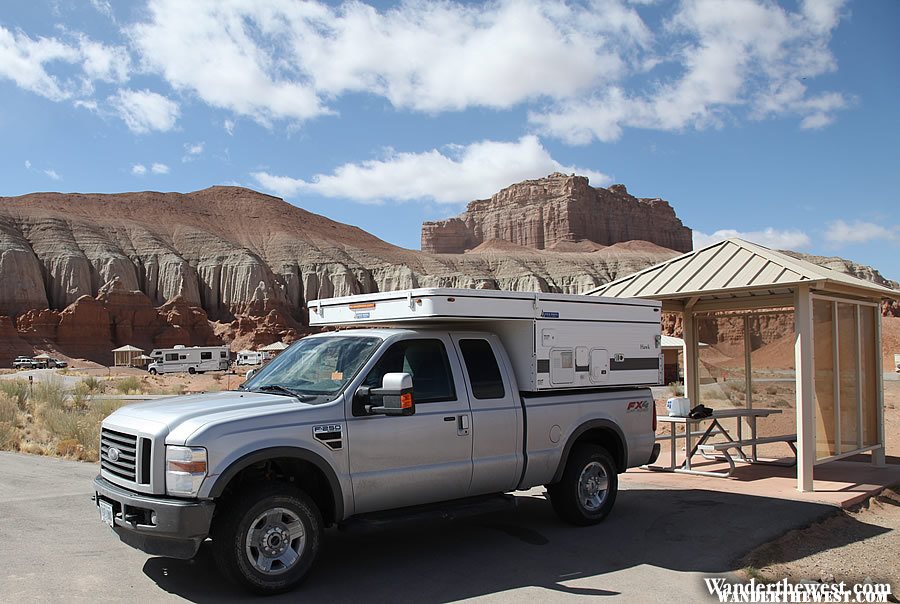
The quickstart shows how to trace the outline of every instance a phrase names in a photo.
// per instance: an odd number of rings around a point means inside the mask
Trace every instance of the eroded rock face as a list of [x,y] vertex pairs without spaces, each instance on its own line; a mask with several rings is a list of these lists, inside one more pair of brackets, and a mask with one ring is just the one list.
[[488,199],[470,202],[466,211],[458,217],[423,224],[421,246],[423,251],[435,253],[462,253],[493,239],[506,241],[538,250],[551,249],[567,242],[589,241],[603,245],[635,240],[647,241],[666,248],[684,252],[692,250],[692,231],[683,225],[668,202],[661,199],[635,198],[628,193],[624,185],[613,185],[608,189],[591,187],[585,177],[555,173],[545,178],[518,183],[504,189]]
[[[395,247],[357,228],[304,211],[277,198],[237,187],[216,187],[187,194],[146,192],[102,195],[44,193],[0,200],[0,283],[17,283],[15,288],[0,288],[0,313],[23,316],[18,323],[50,336],[55,327],[30,310],[62,311],[83,296],[98,297],[109,313],[112,327],[108,339],[126,339],[141,346],[157,342],[153,308],[178,298],[187,306],[201,309],[210,320],[227,323],[244,316],[263,318],[275,309],[301,326],[306,320],[306,302],[317,298],[427,286],[552,291],[578,293],[672,256],[673,251],[646,244],[629,247],[578,246],[543,252],[524,247],[513,249],[483,249],[477,254],[436,255]],[[172,328],[166,342],[187,335]],[[107,291],[100,291],[109,282],[117,284]],[[197,334],[195,321],[188,331]]]

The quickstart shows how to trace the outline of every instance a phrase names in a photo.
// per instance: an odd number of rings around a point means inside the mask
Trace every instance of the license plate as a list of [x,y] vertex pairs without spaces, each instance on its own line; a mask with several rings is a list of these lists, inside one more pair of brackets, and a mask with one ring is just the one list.
[[114,516],[112,504],[106,501],[100,500],[99,503],[100,516],[100,520],[108,525],[108,526],[113,527],[114,525]]

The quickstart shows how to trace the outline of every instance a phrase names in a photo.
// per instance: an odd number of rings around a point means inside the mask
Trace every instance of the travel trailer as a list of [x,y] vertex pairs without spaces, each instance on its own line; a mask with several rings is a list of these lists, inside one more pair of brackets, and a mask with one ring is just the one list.
[[177,346],[173,348],[161,349],[154,349],[151,354],[152,360],[148,366],[148,372],[154,375],[164,373],[186,372],[192,374],[220,370],[227,370],[230,364],[230,349],[226,346],[192,347]]
[[237,353],[235,364],[240,366],[243,365],[249,365],[251,366],[260,365],[269,359],[269,353],[264,351],[241,350]]

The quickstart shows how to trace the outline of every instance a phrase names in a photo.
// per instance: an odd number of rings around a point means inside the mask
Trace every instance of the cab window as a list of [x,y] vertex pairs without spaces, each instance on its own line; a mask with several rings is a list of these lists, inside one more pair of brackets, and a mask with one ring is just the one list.
[[496,358],[489,342],[483,339],[465,339],[459,341],[459,347],[463,357],[471,385],[473,396],[477,399],[493,399],[504,398],[505,392],[500,370]]
[[385,373],[409,373],[413,380],[413,394],[416,404],[456,400],[456,394],[445,345],[440,339],[411,339],[394,343],[382,356],[366,377],[364,385],[373,388],[381,388]]

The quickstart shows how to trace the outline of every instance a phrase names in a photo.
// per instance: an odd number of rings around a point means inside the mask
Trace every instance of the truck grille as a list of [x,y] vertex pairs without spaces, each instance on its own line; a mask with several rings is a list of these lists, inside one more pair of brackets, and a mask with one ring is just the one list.
[[[151,441],[147,438],[138,438],[137,436],[116,431],[101,427],[101,452],[100,456],[101,468],[121,479],[141,484],[149,484],[151,451]],[[118,459],[111,459],[110,449],[115,449],[119,455],[112,455]]]

